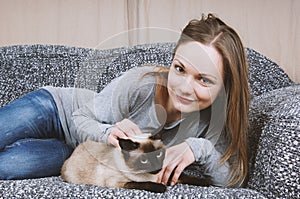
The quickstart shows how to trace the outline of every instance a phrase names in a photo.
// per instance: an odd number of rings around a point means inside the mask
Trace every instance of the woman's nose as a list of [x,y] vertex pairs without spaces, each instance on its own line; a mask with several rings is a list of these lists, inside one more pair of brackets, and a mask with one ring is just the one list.
[[187,76],[189,77],[185,77],[181,84],[180,89],[180,91],[183,93],[181,94],[190,95],[194,92],[193,85],[193,81],[194,81],[191,77]]

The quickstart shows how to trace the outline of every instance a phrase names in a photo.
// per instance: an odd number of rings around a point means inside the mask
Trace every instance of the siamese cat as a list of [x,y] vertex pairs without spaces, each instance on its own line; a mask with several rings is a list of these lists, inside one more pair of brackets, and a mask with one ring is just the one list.
[[[112,188],[122,188],[137,189],[161,193],[166,191],[166,186],[158,182],[157,184],[158,174],[162,167],[165,154],[165,147],[162,141],[156,137],[148,134],[142,134],[141,136],[128,139],[119,139],[119,148],[103,143],[91,141],[87,141],[79,145],[65,162],[62,168],[61,175],[64,180],[71,183],[80,184],[86,184],[109,187]],[[210,185],[209,180],[200,180],[196,178],[182,174],[180,177],[179,182],[189,184],[204,186]]]

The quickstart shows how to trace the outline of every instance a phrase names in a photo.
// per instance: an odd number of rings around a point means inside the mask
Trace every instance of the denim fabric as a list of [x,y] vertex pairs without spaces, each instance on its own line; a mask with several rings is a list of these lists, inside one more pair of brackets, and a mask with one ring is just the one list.
[[10,104],[0,109],[0,179],[19,179],[43,177],[57,175],[59,175],[61,167],[66,158],[71,154],[73,149],[64,143],[64,136],[60,121],[58,116],[58,112],[54,101],[50,93],[44,89],[40,89],[23,96]]

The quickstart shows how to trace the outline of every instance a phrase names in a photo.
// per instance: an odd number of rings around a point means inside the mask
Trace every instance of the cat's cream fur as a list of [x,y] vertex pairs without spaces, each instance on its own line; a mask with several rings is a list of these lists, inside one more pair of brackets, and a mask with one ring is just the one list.
[[[159,175],[149,173],[148,171],[136,170],[133,165],[125,161],[124,155],[121,149],[107,144],[91,141],[86,141],[78,146],[74,151],[70,158],[65,161],[61,173],[64,180],[71,183],[82,184],[89,184],[114,188],[121,188],[126,187],[126,183],[131,182],[145,182],[147,181],[156,182]],[[152,145],[159,150],[164,146],[160,140],[151,140],[148,138],[130,138],[131,140],[140,144],[140,147],[136,150],[131,151],[128,152],[130,157],[145,153],[141,148],[145,145]],[[161,160],[161,167],[162,163],[164,156]]]

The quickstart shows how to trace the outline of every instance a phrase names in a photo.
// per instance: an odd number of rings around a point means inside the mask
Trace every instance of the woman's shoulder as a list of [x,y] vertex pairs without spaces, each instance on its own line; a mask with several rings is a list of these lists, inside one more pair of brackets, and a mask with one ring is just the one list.
[[142,76],[148,73],[150,73],[154,71],[157,66],[151,65],[142,65],[144,66],[135,67],[130,69],[126,72],[123,74],[130,75],[140,75]]
[[121,75],[121,79],[122,84],[126,85],[130,84],[128,85],[135,87],[139,85],[147,84],[151,84],[156,83],[156,79],[155,76],[151,75],[150,74],[155,71],[156,66],[139,66],[141,67],[136,67],[129,70]]

